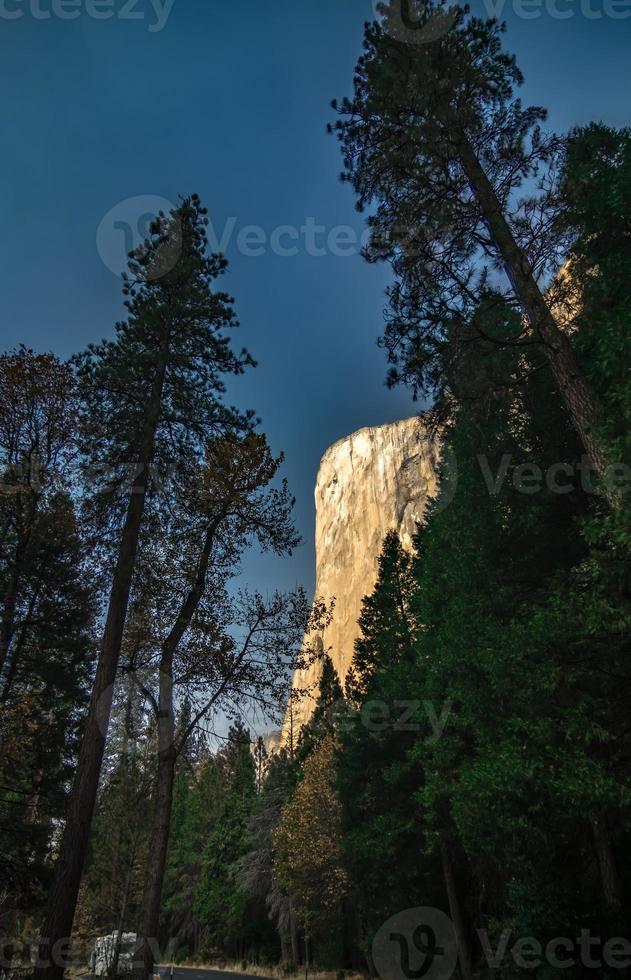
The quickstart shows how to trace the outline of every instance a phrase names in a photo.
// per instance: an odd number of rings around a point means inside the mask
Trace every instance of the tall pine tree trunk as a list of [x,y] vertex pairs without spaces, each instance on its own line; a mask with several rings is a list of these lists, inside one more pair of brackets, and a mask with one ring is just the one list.
[[138,980],[151,977],[154,971],[154,948],[158,938],[160,909],[169,840],[175,769],[177,755],[174,743],[174,714],[172,690],[173,685],[172,678],[161,671],[160,684],[158,730],[158,764],[154,795],[151,831],[151,849],[148,859],[140,915],[134,975]]
[[297,923],[293,907],[293,903],[291,899],[289,899],[289,913],[290,935],[293,961],[296,967],[300,965],[301,956],[300,955],[300,947]]
[[5,673],[0,702],[3,703],[7,701],[11,692],[20,664],[24,647],[38,597],[40,585],[34,591],[29,602],[29,606],[19,627],[19,634],[15,642],[10,641],[5,663]]
[[7,659],[13,636],[18,588],[20,580],[20,572],[19,563],[16,562],[6,589],[2,605],[2,614],[0,622],[0,674],[3,669]]
[[290,960],[291,957],[290,948],[288,937],[284,931],[279,928],[278,931],[279,939],[281,947],[281,964],[287,964]]
[[123,898],[121,904],[114,949],[112,962],[110,966],[109,975],[113,977],[117,977],[120,957],[122,946],[122,939],[124,931],[124,927],[128,909],[135,859],[137,840],[138,835],[136,831],[127,869]]
[[593,827],[594,838],[600,874],[603,895],[607,908],[613,912],[620,912],[622,905],[621,891],[610,834],[605,819],[601,818]]
[[204,593],[209,563],[216,532],[225,515],[223,511],[208,526],[196,571],[194,582],[181,607],[174,625],[163,644],[160,667],[158,707],[158,767],[154,791],[154,804],[152,817],[151,838],[153,846],[146,872],[138,933],[137,956],[138,965],[133,972],[138,980],[150,980],[154,966],[154,947],[152,943],[158,936],[160,906],[162,894],[169,838],[177,748],[175,744],[175,727],[173,697],[173,662],[178,645],[189,626]]
[[69,942],[89,837],[110,718],[114,686],[120,654],[139,537],[155,447],[156,430],[160,416],[170,334],[167,328],[161,347],[159,363],[147,406],[139,451],[138,469],[130,494],[111,590],[106,621],[94,683],[68,808],[68,814],[51,885],[40,942],[39,960],[35,973],[37,980],[61,980],[65,967],[63,960],[66,946]]
[[450,914],[454,928],[458,949],[458,959],[462,980],[472,980],[472,973],[470,949],[456,883],[450,846],[446,839],[442,837],[440,845],[443,873],[450,910]]
[[[501,255],[517,296],[523,308],[548,360],[552,374],[577,432],[597,474],[604,478],[609,462],[598,436],[597,430],[602,421],[601,411],[590,385],[586,378],[567,335],[558,325],[536,281],[527,257],[514,238],[494,189],[485,172],[470,142],[463,136],[458,143],[458,151],[463,169],[483,213],[489,231]],[[610,504],[616,505],[615,495],[606,493]]]
[[[13,565],[3,599],[0,621],[0,676],[4,669],[15,631],[15,620],[18,595],[24,571],[25,556],[30,543],[39,503],[39,494],[33,494],[28,501],[27,513],[18,532]],[[18,487],[14,487],[16,492],[21,492]]]

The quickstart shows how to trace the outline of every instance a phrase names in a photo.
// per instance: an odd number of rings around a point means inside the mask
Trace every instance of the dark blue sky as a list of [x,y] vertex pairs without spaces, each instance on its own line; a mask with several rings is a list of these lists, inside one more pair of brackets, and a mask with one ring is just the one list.
[[[258,410],[274,448],[287,454],[285,472],[298,499],[297,520],[306,543],[292,561],[251,560],[247,578],[260,588],[313,583],[313,486],[319,458],[330,443],[364,425],[376,424],[412,414],[415,408],[405,391],[389,392],[383,387],[384,360],[374,341],[380,331],[387,270],[365,265],[357,255],[313,255],[303,231],[297,243],[284,234],[281,248],[297,248],[298,255],[275,254],[268,236],[281,224],[299,229],[310,221],[329,230],[343,224],[362,230],[350,190],[339,183],[339,147],[325,132],[330,99],[348,92],[365,19],[373,17],[371,0],[232,0],[176,0],[161,31],[153,0],[62,0],[0,0],[0,24],[3,150],[0,162],[2,212],[0,305],[4,348],[22,343],[66,355],[108,334],[122,311],[119,283],[112,271],[126,247],[121,223],[136,227],[150,196],[176,202],[179,194],[197,191],[209,209],[218,238],[230,218],[235,228],[226,251],[231,264],[225,286],[235,295],[242,328],[239,343],[249,346],[260,367],[234,386],[233,398]],[[510,25],[506,40],[526,74],[525,99],[549,106],[551,126],[562,129],[597,118],[618,126],[631,122],[631,0],[525,0],[493,0]],[[236,236],[248,224],[261,227],[269,240],[260,256],[244,255]],[[320,250],[326,236],[317,231],[315,245]]]

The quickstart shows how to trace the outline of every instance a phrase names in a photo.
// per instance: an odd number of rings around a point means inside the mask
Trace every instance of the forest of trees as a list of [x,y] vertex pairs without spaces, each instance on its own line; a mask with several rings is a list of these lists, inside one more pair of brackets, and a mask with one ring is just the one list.
[[[558,975],[560,951],[535,967],[508,952],[519,937],[534,937],[542,948],[561,937],[600,936],[593,957],[614,937],[631,937],[631,754],[629,641],[631,629],[631,132],[594,123],[563,135],[544,133],[545,110],[523,106],[515,93],[522,75],[502,46],[502,26],[458,10],[454,24],[429,44],[407,44],[385,4],[382,22],[368,24],[352,97],[334,105],[347,180],[372,231],[365,258],[392,263],[384,337],[392,384],[404,384],[431,402],[425,418],[442,439],[442,488],[408,553],[393,532],[384,540],[375,590],[364,599],[352,668],[344,680],[336,675],[330,651],[312,652],[308,640],[329,613],[330,596],[310,605],[302,590],[263,596],[235,587],[243,555],[250,546],[289,555],[297,543],[290,494],[254,414],[226,404],[226,379],[255,367],[249,352],[232,349],[233,300],[213,287],[226,261],[207,252],[204,209],[195,195],[155,221],[150,238],[131,255],[124,286],[128,316],[113,336],[67,362],[23,348],[0,356],[0,702],[0,923],[8,959],[17,963],[39,935],[38,980],[59,980],[65,964],[58,950],[73,932],[75,950],[106,933],[138,933],[137,980],[148,980],[157,959],[208,963],[375,973],[372,941],[392,915],[421,906],[444,910],[453,922],[460,978]],[[318,655],[323,675],[310,722],[287,744],[275,749],[243,720],[247,711],[281,719],[295,664]],[[595,967],[572,953],[564,976],[622,976],[631,966],[631,942],[617,958]],[[217,717],[229,724],[209,738]]]

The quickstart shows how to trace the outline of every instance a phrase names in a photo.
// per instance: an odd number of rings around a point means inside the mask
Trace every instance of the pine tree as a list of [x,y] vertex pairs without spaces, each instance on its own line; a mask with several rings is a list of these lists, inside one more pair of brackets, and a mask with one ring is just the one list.
[[[116,690],[110,731],[79,900],[75,933],[91,942],[97,935],[134,931],[142,893],[143,870],[150,853],[148,797],[155,772],[155,736],[145,709],[141,693],[130,677],[125,677]],[[115,963],[111,962],[112,972],[116,974]]]
[[396,533],[391,531],[384,540],[374,592],[363,600],[354,657],[346,682],[346,692],[354,711],[343,728],[336,757],[336,785],[341,805],[341,848],[364,933],[363,942],[369,942],[377,928],[399,909],[424,902],[436,887],[437,861],[426,854],[421,816],[415,797],[422,785],[423,774],[422,763],[411,764],[409,755],[415,744],[422,676],[415,660],[419,626],[416,613],[417,591],[413,556],[404,550]]
[[237,426],[248,427],[250,419],[224,407],[224,374],[238,374],[252,361],[246,353],[234,355],[226,330],[235,325],[230,296],[212,291],[213,280],[226,268],[222,257],[206,254],[205,212],[195,195],[168,216],[159,216],[151,227],[149,239],[131,256],[125,286],[129,319],[117,325],[116,339],[91,348],[79,359],[77,366],[85,404],[85,450],[91,467],[99,465],[104,484],[94,498],[99,516],[105,515],[114,531],[116,560],[94,684],[65,826],[43,926],[38,980],[61,980],[64,964],[53,961],[52,951],[70,934],[96,797],[138,543],[148,499],[156,507],[168,500],[168,492],[160,498],[158,476],[171,491],[182,473],[199,460],[210,435]]
[[1,608],[0,631],[0,678],[15,669],[7,661],[20,638],[16,638],[17,623],[23,625],[30,612],[30,595],[23,595],[25,579],[41,561],[42,542],[47,528],[40,526],[41,515],[51,497],[68,489],[73,459],[76,454],[78,396],[76,382],[70,367],[52,355],[40,355],[22,346],[18,351],[0,356],[0,570]]
[[[631,455],[630,430],[631,397],[627,367],[631,354],[630,346],[628,281],[631,258],[628,229],[631,218],[629,183],[631,172],[631,129],[615,130],[598,123],[571,132],[567,141],[560,179],[561,206],[558,221],[572,242],[569,261],[570,279],[574,284],[577,328],[576,341],[582,359],[605,410],[605,436],[612,449],[612,456],[618,464],[627,464]],[[611,480],[627,515],[610,514],[611,532],[618,521],[617,542],[627,549],[629,540],[628,511],[628,482],[623,471],[622,478]]]
[[196,896],[201,870],[201,859],[205,842],[213,827],[221,800],[219,769],[215,757],[207,752],[192,772],[181,769],[176,778],[174,794],[171,841],[169,850],[162,907],[162,921],[167,935],[176,938],[180,957],[197,953],[200,936],[200,924],[196,909]]
[[[73,505],[66,493],[58,492],[37,503],[37,515],[30,530],[27,554],[20,563],[19,582],[4,675],[0,679],[0,830],[3,842],[1,862],[5,901],[13,909],[6,930],[16,933],[19,915],[39,907],[50,876],[50,848],[57,824],[66,814],[68,783],[77,754],[83,714],[87,704],[94,660],[94,622],[96,613],[92,581]],[[9,560],[0,564],[0,577],[12,577],[15,567]]]
[[254,806],[256,794],[255,768],[249,732],[238,722],[230,728],[226,744],[219,752],[216,760],[219,778],[219,801],[212,827],[204,842],[195,905],[201,926],[205,951],[211,952],[217,949],[234,956],[243,956],[248,935],[246,912],[248,905],[246,894],[240,889],[234,875],[237,863],[244,853],[247,845],[247,828]]
[[17,352],[0,357],[0,593],[2,597],[0,635],[0,699],[2,718],[0,732],[0,819],[2,835],[5,929],[15,937],[20,927],[20,916],[39,907],[50,875],[50,849],[57,822],[66,815],[67,783],[76,757],[82,712],[86,705],[94,657],[94,583],[72,497],[76,443],[77,390],[71,369],[52,355],[40,355],[21,347]]
[[387,670],[403,660],[413,660],[415,632],[418,627],[411,603],[415,588],[412,556],[403,549],[397,534],[392,530],[386,536],[378,562],[377,584],[372,594],[364,598],[359,621],[361,635],[356,642],[353,659],[346,682],[346,694],[354,704],[361,706],[376,670]]
[[[610,870],[621,856],[614,835],[607,844],[597,832],[614,827],[626,781],[606,759],[619,732],[609,712],[606,680],[587,651],[596,642],[599,660],[604,651],[594,638],[610,615],[615,631],[626,631],[627,603],[609,594],[580,529],[603,518],[576,476],[580,451],[551,377],[541,370],[502,397],[463,404],[448,439],[458,463],[458,489],[450,506],[432,515],[419,537],[417,616],[423,625],[417,641],[420,697],[439,709],[449,699],[449,722],[438,740],[423,728],[408,758],[423,768],[423,782],[417,794],[428,851],[441,856],[446,878],[460,884],[460,916],[470,927],[488,927],[493,922],[543,937],[582,927],[603,928],[601,914],[608,920],[607,929],[621,928],[612,913],[587,907],[580,897],[591,889],[616,892],[595,877],[598,849],[616,857],[602,861]],[[524,459],[544,472],[560,462],[573,476],[562,494],[543,481],[535,493],[522,491],[517,464]],[[617,643],[613,641],[604,670],[620,677]],[[508,464],[505,478],[490,486],[489,475],[500,473],[502,457]],[[474,909],[468,896],[484,893],[484,900]]]
[[248,827],[248,839],[246,852],[237,864],[236,876],[239,887],[251,897],[258,912],[259,922],[265,915],[275,923],[280,943],[280,954],[283,962],[298,965],[301,961],[296,923],[290,898],[283,891],[274,873],[274,857],[273,836],[281,821],[283,808],[295,788],[299,773],[299,767],[286,750],[282,749],[268,757],[264,776]]
[[337,672],[329,655],[325,652],[322,656],[322,670],[318,687],[318,694],[313,713],[307,723],[300,731],[295,757],[296,761],[302,765],[320,741],[335,732],[346,713],[346,708],[342,689]]
[[[504,269],[510,284],[502,299],[512,301],[524,317],[517,343],[536,348],[540,361],[548,364],[576,430],[598,474],[605,476],[609,460],[602,432],[602,410],[565,330],[558,325],[544,293],[546,277],[556,272],[567,241],[552,232],[557,204],[548,169],[560,150],[556,138],[542,136],[540,125],[546,114],[542,107],[524,107],[513,91],[523,80],[514,58],[501,49],[502,25],[470,16],[466,8],[448,8],[429,2],[414,4],[414,19],[421,34],[432,31],[438,17],[441,30],[417,44],[401,23],[399,1],[382,4],[382,22],[366,25],[364,52],[356,67],[354,97],[341,102],[336,130],[344,150],[345,175],[357,192],[359,209],[376,203],[376,212],[368,220],[373,233],[366,251],[369,260],[391,259],[397,280],[390,292],[390,315],[384,340],[392,367],[390,381],[406,380],[415,391],[445,390],[450,361],[480,335],[481,324],[473,322],[474,311],[489,288],[498,289],[497,269]],[[523,185],[540,177],[544,184],[538,195],[518,196]],[[491,336],[492,343],[501,346],[507,338]]]

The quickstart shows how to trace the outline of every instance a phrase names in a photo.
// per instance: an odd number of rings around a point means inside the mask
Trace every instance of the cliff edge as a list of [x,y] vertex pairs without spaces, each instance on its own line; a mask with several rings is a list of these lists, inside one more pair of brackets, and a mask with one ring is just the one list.
[[[393,423],[362,429],[334,443],[323,456],[318,472],[315,490],[316,524],[316,596],[328,602],[335,597],[335,608],[331,622],[321,635],[323,647],[329,654],[343,684],[352,660],[362,599],[373,590],[377,572],[377,562],[386,533],[391,529],[397,530],[404,546],[411,549],[417,523],[423,521],[428,502],[437,495],[438,481],[439,441],[428,429],[420,416]],[[321,666],[317,663],[304,670],[297,671],[293,684],[295,689],[309,689],[311,694],[294,707],[283,728],[283,741],[287,740],[291,729],[295,734],[308,719],[315,703]]]

